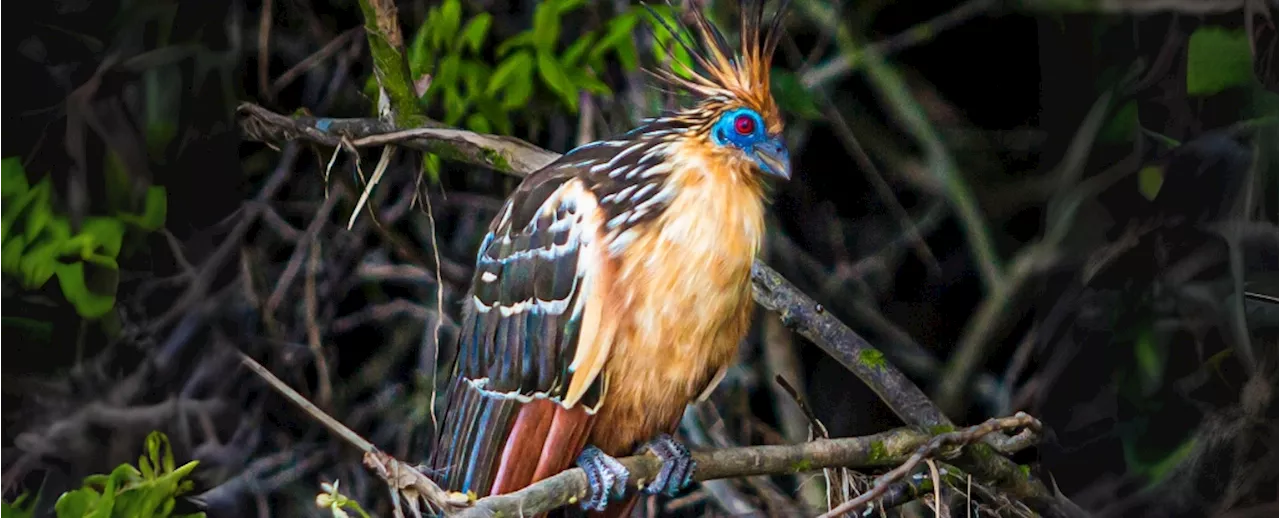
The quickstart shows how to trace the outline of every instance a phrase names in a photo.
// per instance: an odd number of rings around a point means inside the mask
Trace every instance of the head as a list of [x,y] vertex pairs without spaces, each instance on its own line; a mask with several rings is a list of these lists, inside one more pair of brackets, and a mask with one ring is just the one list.
[[677,37],[693,57],[700,71],[683,68],[684,77],[672,70],[660,70],[655,73],[664,80],[695,95],[700,101],[681,115],[697,120],[695,127],[714,145],[733,157],[748,161],[763,175],[789,180],[791,173],[789,153],[782,137],[783,122],[770,92],[770,71],[772,56],[781,35],[780,27],[785,9],[785,0],[766,27],[763,0],[749,0],[741,6],[741,53],[733,52],[721,34],[700,11],[694,9],[692,14],[699,42],[687,42]]

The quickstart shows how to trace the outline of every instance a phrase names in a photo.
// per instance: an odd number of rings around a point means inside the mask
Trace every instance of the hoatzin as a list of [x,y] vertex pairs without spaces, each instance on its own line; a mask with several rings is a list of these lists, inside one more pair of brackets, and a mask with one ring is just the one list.
[[649,120],[621,136],[580,146],[525,178],[493,220],[479,250],[469,298],[463,311],[456,364],[446,393],[447,405],[429,466],[443,487],[482,496],[512,492],[577,464],[587,472],[593,490],[581,507],[614,516],[628,514],[637,496],[624,497],[628,472],[615,458],[647,450],[664,461],[661,473],[644,492],[675,494],[689,483],[694,466],[688,451],[671,437],[687,404],[709,393],[726,371],[748,329],[752,303],[750,269],[764,234],[765,184],[769,177],[790,178],[790,157],[782,139],[783,122],[769,89],[770,63],[779,40],[783,8],[766,22],[762,1],[742,6],[741,53],[735,53],[702,12],[690,12],[697,40],[685,43],[699,71],[673,64],[653,74],[697,99],[691,107]]

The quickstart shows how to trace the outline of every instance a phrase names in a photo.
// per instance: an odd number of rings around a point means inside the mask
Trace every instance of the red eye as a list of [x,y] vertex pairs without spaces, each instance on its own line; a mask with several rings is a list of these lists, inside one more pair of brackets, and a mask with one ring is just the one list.
[[734,120],[734,125],[735,129],[739,134],[748,135],[753,134],[756,128],[756,123],[754,119],[748,115],[744,114],[740,114]]

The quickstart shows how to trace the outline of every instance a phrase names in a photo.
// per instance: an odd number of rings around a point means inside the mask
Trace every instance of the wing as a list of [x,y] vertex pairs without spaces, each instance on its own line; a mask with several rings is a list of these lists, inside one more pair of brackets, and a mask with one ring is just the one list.
[[601,236],[606,214],[585,181],[560,167],[548,168],[530,177],[515,191],[491,226],[478,253],[470,300],[464,308],[455,373],[446,394],[447,407],[430,463],[445,488],[482,495],[506,493],[569,467],[586,441],[594,413],[603,399],[605,382],[601,373],[613,339],[613,319],[605,317],[606,287],[610,285],[610,266]]

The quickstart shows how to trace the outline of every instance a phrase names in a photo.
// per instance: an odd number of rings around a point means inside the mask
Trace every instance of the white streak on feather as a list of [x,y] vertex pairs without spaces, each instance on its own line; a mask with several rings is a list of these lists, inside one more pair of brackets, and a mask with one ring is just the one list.
[[[528,394],[524,394],[517,390],[513,391],[498,391],[487,389],[489,378],[483,378],[475,379],[463,378],[472,388],[486,397],[505,400],[510,399],[525,404],[529,403],[535,400],[549,400],[558,404],[562,403],[561,398],[543,391],[539,391]],[[600,407],[598,402],[597,405],[592,407],[583,407],[584,411],[589,415],[595,415]],[[603,398],[599,401],[603,403]]]
[[669,144],[663,143],[654,146],[642,155],[639,161],[640,163],[644,163],[660,156],[661,155],[665,155]]
[[627,175],[627,179],[631,179],[639,173],[639,177],[646,178],[661,174],[669,174],[672,170],[672,166],[667,162],[662,162],[647,168],[634,170]]
[[649,193],[658,188],[658,184],[651,183],[645,185],[634,193],[630,198],[633,202],[638,201],[642,199]]
[[611,178],[618,178],[624,174],[634,166],[628,165],[610,171],[607,175]]
[[479,297],[472,295],[472,301],[474,306],[478,313],[486,313],[492,309],[492,306],[486,305]]
[[659,205],[664,205],[670,203],[675,197],[677,193],[677,187],[676,183],[672,181],[668,181],[659,192],[655,193],[647,199],[637,205],[636,210],[650,210]]
[[629,212],[623,212],[618,215],[610,219],[606,224],[609,229],[613,229],[620,225],[624,222],[628,220]]
[[606,163],[595,165],[588,170],[592,173],[596,173],[615,167],[619,160],[634,151],[648,144],[646,141],[642,141],[636,143],[617,153]]
[[639,233],[634,229],[628,229],[614,236],[608,245],[609,251],[612,256],[619,256],[639,237]]

